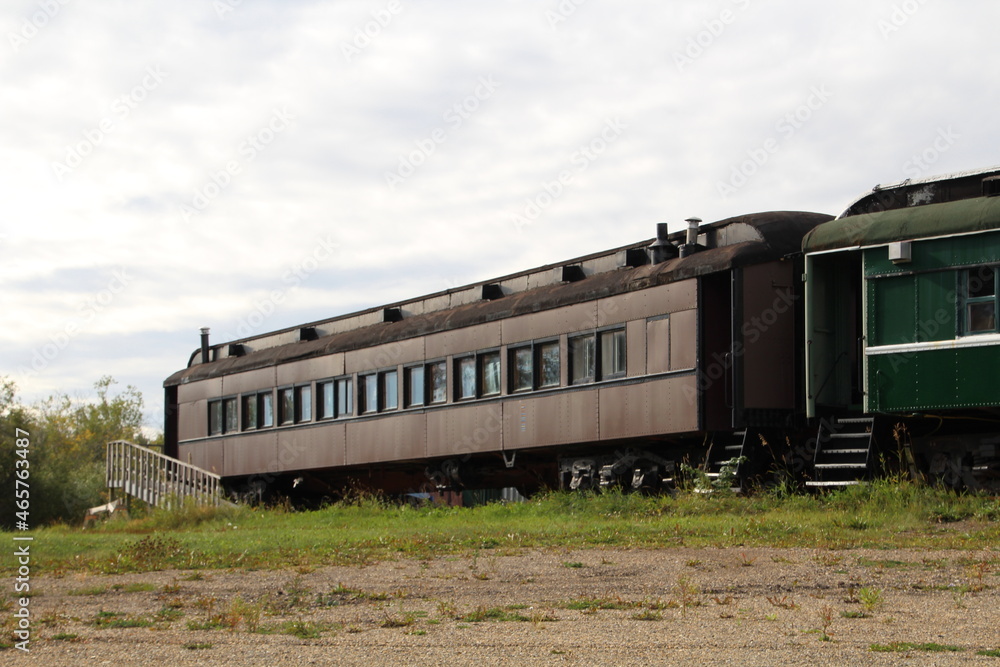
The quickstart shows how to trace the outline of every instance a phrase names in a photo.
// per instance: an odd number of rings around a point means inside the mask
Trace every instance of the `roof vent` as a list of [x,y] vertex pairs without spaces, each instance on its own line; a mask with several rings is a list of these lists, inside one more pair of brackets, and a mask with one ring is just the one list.
[[244,345],[239,343],[233,343],[228,346],[228,357],[240,357],[246,355],[246,349]]
[[686,257],[705,248],[698,245],[697,241],[699,233],[699,229],[702,219],[696,217],[692,217],[685,220],[688,224],[686,235],[686,243],[680,249],[680,257]]
[[615,265],[619,268],[633,268],[645,265],[649,263],[649,256],[645,248],[633,248],[617,252]]
[[402,312],[400,308],[383,308],[383,322],[389,323],[402,321],[403,317]]
[[482,300],[486,300],[490,301],[502,298],[504,296],[504,292],[499,284],[483,284],[481,295]]
[[566,283],[579,281],[584,279],[586,276],[581,265],[566,265],[562,267],[561,281]]
[[987,197],[1000,195],[1000,176],[993,176],[982,179],[982,194]]
[[315,327],[301,327],[299,330],[299,341],[313,341],[318,339],[318,333]]
[[668,241],[668,223],[657,223],[657,233],[655,241],[648,248],[652,263],[658,264],[673,258],[677,257],[678,253],[677,247]]
[[209,343],[210,327],[202,327],[200,331],[201,355],[202,363],[208,363],[210,360],[210,345]]

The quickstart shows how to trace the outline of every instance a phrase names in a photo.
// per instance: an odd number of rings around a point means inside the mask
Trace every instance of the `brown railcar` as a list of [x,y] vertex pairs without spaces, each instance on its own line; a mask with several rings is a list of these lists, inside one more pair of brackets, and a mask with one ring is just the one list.
[[684,455],[702,455],[747,427],[788,426],[802,410],[801,311],[802,235],[831,216],[798,212],[770,212],[727,219],[668,236],[663,225],[657,239],[357,313],[212,346],[204,335],[202,349],[193,353],[187,367],[166,379],[166,453],[221,475],[229,487],[274,488],[332,495],[351,483],[396,492],[451,488],[626,485],[654,488],[670,477],[674,462]]

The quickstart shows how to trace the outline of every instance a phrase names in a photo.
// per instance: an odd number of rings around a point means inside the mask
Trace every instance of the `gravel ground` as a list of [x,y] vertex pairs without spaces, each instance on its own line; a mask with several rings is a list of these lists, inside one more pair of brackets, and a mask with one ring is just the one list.
[[[474,556],[388,562],[364,567],[328,567],[299,571],[174,571],[112,576],[73,573],[62,577],[42,576],[33,580],[33,632],[30,655],[14,649],[0,651],[0,663],[59,665],[324,665],[648,665],[665,664],[804,665],[852,663],[862,665],[1000,663],[1000,658],[977,655],[977,651],[1000,648],[1000,571],[997,552],[891,550],[681,549],[661,550],[533,551],[507,557],[485,550]],[[893,652],[872,651],[872,645],[895,643],[952,645],[956,652],[897,646]],[[212,626],[235,621],[236,628],[197,629]],[[114,627],[133,621],[149,624],[144,627]]]

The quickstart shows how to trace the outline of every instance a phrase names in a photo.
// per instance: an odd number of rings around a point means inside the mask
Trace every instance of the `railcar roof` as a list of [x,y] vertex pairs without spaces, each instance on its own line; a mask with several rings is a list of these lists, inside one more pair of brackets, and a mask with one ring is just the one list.
[[[710,245],[703,251],[657,264],[601,271],[574,282],[556,282],[510,293],[493,300],[448,300],[449,295],[481,289],[483,285],[508,283],[521,279],[543,276],[568,265],[598,266],[625,250],[647,248],[653,239],[463,287],[371,309],[212,346],[220,351],[233,343],[241,344],[246,353],[201,363],[196,350],[192,355],[187,368],[170,376],[163,385],[170,386],[340,352],[354,350],[446,330],[450,330],[683,280],[757,262],[767,261],[799,252],[804,234],[817,225],[832,219],[828,214],[779,211],[738,216],[699,227],[700,238]],[[405,316],[401,321],[384,323],[375,319],[386,308],[399,308],[409,314],[409,306],[421,306],[429,302],[458,304]],[[299,341],[294,338],[302,327],[314,327],[320,334],[315,340]],[[672,241],[682,243],[684,231],[669,235]]]
[[802,244],[804,252],[808,253],[849,248],[883,245],[892,242],[979,232],[1000,228],[1000,195],[965,199],[847,216],[819,225],[805,235]]

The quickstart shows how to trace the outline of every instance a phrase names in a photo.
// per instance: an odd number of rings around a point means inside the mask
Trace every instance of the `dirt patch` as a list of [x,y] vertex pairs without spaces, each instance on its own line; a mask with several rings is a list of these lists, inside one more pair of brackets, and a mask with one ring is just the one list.
[[[533,551],[511,556],[485,550],[471,556],[386,562],[366,567],[328,567],[299,571],[172,571],[116,576],[74,574],[33,580],[31,661],[50,665],[170,663],[176,665],[418,664],[422,665],[629,664],[691,664],[736,663],[757,665],[896,664],[905,656],[942,665],[975,662],[1000,665],[998,658],[976,655],[980,651],[1000,648],[999,552],[767,549],[681,549],[661,550]],[[0,655],[6,663],[21,652],[10,648]]]

